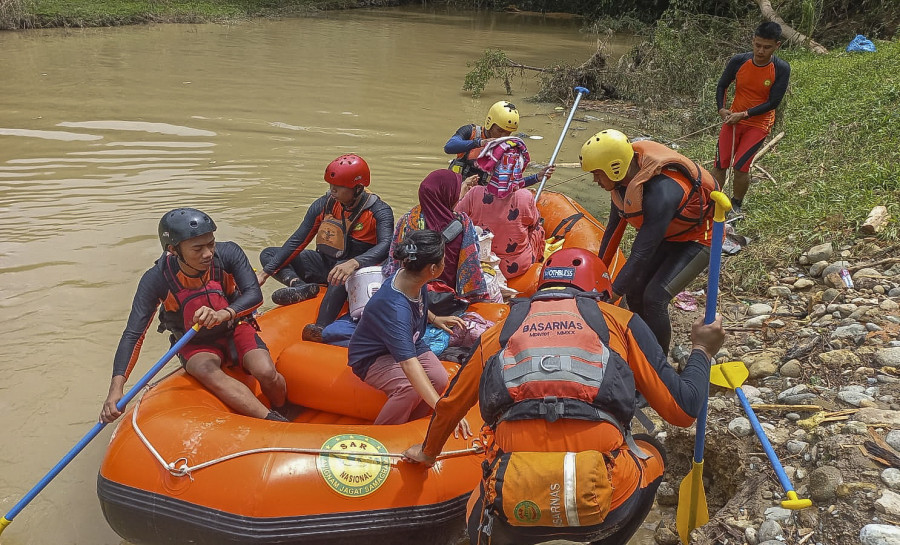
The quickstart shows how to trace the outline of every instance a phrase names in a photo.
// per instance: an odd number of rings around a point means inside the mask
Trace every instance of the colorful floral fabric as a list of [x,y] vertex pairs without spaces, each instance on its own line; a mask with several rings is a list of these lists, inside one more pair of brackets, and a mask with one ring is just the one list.
[[[473,301],[480,301],[488,298],[487,286],[482,271],[479,259],[477,237],[473,222],[465,213],[461,213],[456,216],[462,222],[464,227],[462,244],[457,265],[455,289],[458,296]],[[426,223],[419,204],[401,217],[396,225],[388,258],[381,269],[385,276],[389,276],[400,268],[400,262],[393,258],[394,250],[411,231],[426,229]]]
[[503,198],[520,188],[524,187],[524,177],[523,173],[530,161],[530,155],[523,141],[516,137],[508,137],[503,139],[495,140],[486,145],[476,160],[476,165],[482,170],[491,174],[487,187],[489,192],[495,196]]

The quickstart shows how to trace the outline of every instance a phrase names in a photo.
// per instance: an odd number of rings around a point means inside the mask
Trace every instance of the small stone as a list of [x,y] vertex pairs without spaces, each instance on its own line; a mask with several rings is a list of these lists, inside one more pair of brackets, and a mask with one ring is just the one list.
[[900,347],[892,347],[890,348],[880,349],[875,354],[875,359],[878,366],[883,366],[895,368],[900,368]]
[[796,455],[802,454],[807,451],[809,447],[809,443],[803,441],[791,440],[786,443],[785,446],[789,453]]
[[875,501],[875,510],[893,518],[899,516],[900,516],[900,494],[897,493],[890,490],[884,489],[879,499]]
[[888,291],[888,296],[891,297],[900,297],[900,287],[896,287],[891,289]]
[[900,542],[900,526],[881,524],[868,524],[861,529],[859,538],[861,545],[895,545]]
[[822,272],[822,275],[825,277],[833,273],[839,273],[843,269],[847,269],[851,266],[849,262],[841,260],[830,263]]
[[852,279],[854,283],[854,287],[857,289],[871,289],[878,283],[878,279],[881,275],[877,270],[870,268],[863,268],[852,274]]
[[659,545],[676,545],[681,542],[678,535],[670,529],[661,524],[659,525],[654,535],[655,542]]
[[748,419],[744,417],[737,417],[730,421],[727,429],[739,437],[746,437],[754,434],[753,429]]
[[[767,296],[771,298],[790,298],[792,292],[790,288],[786,286],[782,285],[778,285],[769,287],[767,291]],[[770,307],[767,313],[772,311]]]
[[885,438],[885,441],[894,449],[900,451],[900,429],[894,429],[889,432]]
[[771,316],[767,314],[763,314],[749,319],[744,322],[745,327],[758,329],[763,327],[765,325],[765,321]]
[[869,424],[878,425],[890,428],[900,429],[900,411],[894,410],[889,410],[868,407],[858,410],[851,418],[854,420]]
[[890,299],[885,299],[879,304],[879,308],[886,311],[895,311],[900,309],[900,304]]
[[[774,506],[766,509],[764,513],[765,519],[778,522],[786,522],[790,520],[793,514],[793,511],[780,507],[774,507]],[[781,542],[777,542],[782,545]]]
[[827,260],[832,257],[834,252],[833,245],[829,242],[814,246],[807,251],[806,255],[810,262],[814,263]]
[[794,282],[793,285],[794,290],[800,291],[809,289],[815,285],[815,282],[807,278],[801,278]]
[[886,293],[886,290],[884,286],[880,285],[877,285],[873,287],[874,294],[875,293],[879,295],[882,295]]
[[765,303],[757,303],[750,306],[747,313],[751,316],[758,316],[762,315],[771,314],[772,310],[772,306]]
[[828,502],[835,498],[838,485],[843,484],[842,475],[839,469],[835,467],[826,465],[817,468],[809,474],[808,483],[810,498],[815,502]]
[[857,407],[861,407],[865,401],[874,402],[875,399],[863,393],[843,391],[838,393],[838,398],[849,404]]
[[748,545],[758,545],[759,541],[758,537],[758,533],[756,529],[752,527],[747,527],[744,532],[745,540]]
[[777,329],[783,328],[786,325],[784,321],[779,319],[775,319],[768,322],[767,325],[772,328]]
[[833,369],[850,368],[852,369],[860,366],[862,363],[860,359],[854,352],[845,349],[841,349],[818,354],[819,361],[828,368]]
[[900,469],[895,468],[891,467],[884,470],[881,474],[881,480],[890,488],[894,490],[900,490]]
[[828,262],[824,260],[815,262],[810,266],[809,272],[810,276],[815,277],[819,277],[827,266],[828,266]]
[[786,377],[793,378],[797,378],[801,376],[802,372],[799,360],[790,360],[781,366],[779,370],[780,375]]
[[783,530],[780,524],[774,520],[766,520],[761,525],[758,531],[758,537],[761,542],[764,542],[777,539],[783,536]]
[[829,288],[824,291],[822,297],[822,301],[826,303],[831,303],[840,300],[842,295],[841,291],[835,288]]

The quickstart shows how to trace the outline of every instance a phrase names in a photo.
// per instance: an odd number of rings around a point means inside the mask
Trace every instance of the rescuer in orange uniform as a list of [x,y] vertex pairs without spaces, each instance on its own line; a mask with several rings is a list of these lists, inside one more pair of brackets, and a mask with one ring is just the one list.
[[545,262],[539,291],[532,298],[515,303],[507,317],[485,333],[472,356],[437,403],[424,443],[410,447],[404,454],[406,460],[431,466],[460,419],[477,401],[486,424],[483,434],[486,448],[485,479],[469,500],[468,530],[471,543],[528,544],[563,539],[606,545],[626,543],[648,514],[665,470],[665,451],[650,435],[631,436],[630,426],[638,390],[662,418],[676,426],[689,427],[701,409],[709,377],[710,361],[725,340],[720,318],[711,324],[694,323],[691,335],[693,351],[681,375],[672,368],[647,325],[636,314],[603,302],[610,294],[609,274],[598,256],[575,247],[556,252]]

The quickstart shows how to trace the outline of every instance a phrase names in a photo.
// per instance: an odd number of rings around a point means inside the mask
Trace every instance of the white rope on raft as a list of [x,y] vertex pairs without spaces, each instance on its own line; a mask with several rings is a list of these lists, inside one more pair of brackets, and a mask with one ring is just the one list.
[[[396,453],[385,453],[354,451],[343,451],[339,452],[325,449],[283,447],[263,447],[234,453],[210,460],[193,466],[189,465],[186,457],[181,457],[172,462],[166,462],[157,450],[146,437],[138,425],[137,417],[143,396],[150,389],[148,385],[137,399],[132,416],[132,426],[140,439],[160,465],[173,476],[178,477],[188,476],[193,482],[192,472],[236,458],[253,454],[278,452],[285,453],[317,455],[325,455],[343,458],[351,458],[366,459],[379,458],[400,459],[404,455]],[[483,452],[483,447],[478,439],[475,439],[471,448],[441,452],[436,458],[438,460]]]

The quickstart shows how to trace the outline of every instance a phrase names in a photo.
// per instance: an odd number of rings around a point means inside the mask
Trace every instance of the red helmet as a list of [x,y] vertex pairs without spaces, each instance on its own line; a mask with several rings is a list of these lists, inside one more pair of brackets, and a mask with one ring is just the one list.
[[369,186],[370,182],[370,171],[368,165],[360,156],[353,154],[349,154],[340,156],[331,162],[326,168],[324,175],[324,180],[330,184],[351,188],[361,185],[365,187]]
[[546,260],[542,269],[538,290],[549,284],[568,284],[587,292],[592,291],[612,293],[612,288],[608,271],[603,261],[596,254],[580,248],[564,248],[554,253]]

